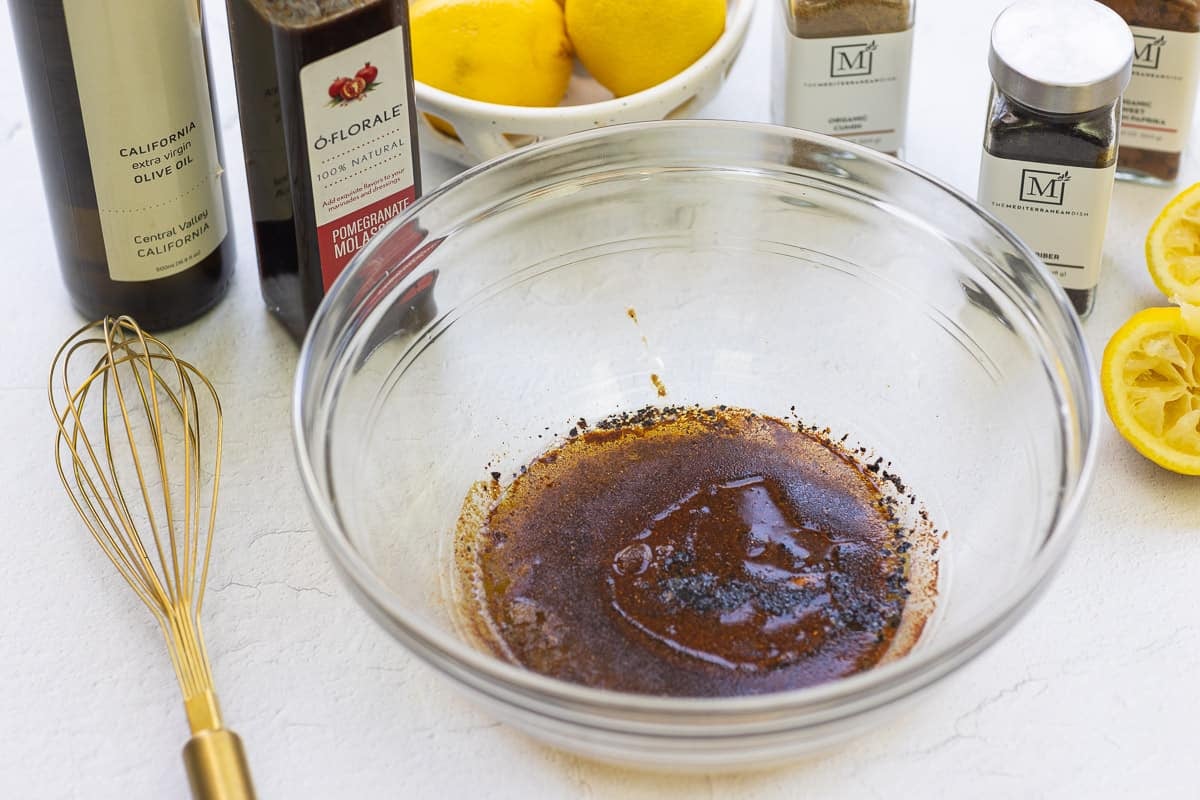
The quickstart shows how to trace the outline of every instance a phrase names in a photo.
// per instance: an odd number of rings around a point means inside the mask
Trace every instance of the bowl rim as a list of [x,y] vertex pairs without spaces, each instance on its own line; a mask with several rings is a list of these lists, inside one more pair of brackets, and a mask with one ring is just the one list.
[[[729,724],[753,718],[765,730],[792,730],[857,716],[917,692],[977,656],[1015,624],[1047,586],[1071,544],[1095,470],[1099,438],[1100,394],[1094,359],[1068,296],[1033,251],[1006,225],[957,188],[911,164],[860,145],[809,131],[767,123],[719,120],[664,120],[621,124],[590,129],[530,145],[463,171],[407,208],[361,250],[330,289],[313,318],[299,356],[293,387],[292,435],[298,469],[320,538],[355,597],[411,652],[460,684],[508,704],[579,724],[578,712],[596,714],[585,723],[593,727],[628,731],[632,715],[657,733],[670,724],[703,723],[708,734],[710,724]],[[942,191],[981,218],[1034,267],[1029,274],[1051,292],[1080,367],[1081,395],[1076,428],[1085,428],[1078,439],[1079,467],[1073,485],[1066,486],[1051,525],[1039,537],[1041,544],[1024,573],[963,635],[936,648],[920,648],[896,661],[851,676],[796,690],[731,697],[665,697],[594,688],[549,677],[506,662],[469,644],[464,638],[412,617],[352,545],[320,487],[303,424],[308,407],[305,384],[313,369],[315,342],[324,332],[334,299],[348,290],[349,281],[386,237],[439,198],[475,180],[479,175],[593,141],[637,135],[647,129],[664,129],[742,128],[752,132],[801,140],[904,171]],[[344,343],[345,333],[328,334],[332,342]],[[344,354],[329,361],[336,369]]]
[[697,60],[680,72],[664,81],[632,94],[580,105],[539,107],[510,105],[477,100],[460,96],[414,79],[414,88],[418,105],[422,104],[469,116],[503,119],[508,123],[518,124],[542,122],[579,123],[625,112],[632,108],[655,102],[663,97],[683,92],[690,83],[717,66],[732,53],[737,52],[743,44],[756,8],[759,4],[757,0],[728,0],[732,7],[728,15],[725,29],[715,42]]

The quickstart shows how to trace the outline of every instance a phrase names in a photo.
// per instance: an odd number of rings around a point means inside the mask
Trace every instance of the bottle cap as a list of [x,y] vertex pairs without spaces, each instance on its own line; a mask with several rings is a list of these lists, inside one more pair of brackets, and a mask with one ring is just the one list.
[[1110,105],[1120,97],[1131,77],[1134,52],[1134,43],[1129,26],[1117,13],[1094,0],[1020,0],[1000,13],[992,29],[989,68],[998,89],[1021,104],[1044,112],[1065,114],[1082,113]]

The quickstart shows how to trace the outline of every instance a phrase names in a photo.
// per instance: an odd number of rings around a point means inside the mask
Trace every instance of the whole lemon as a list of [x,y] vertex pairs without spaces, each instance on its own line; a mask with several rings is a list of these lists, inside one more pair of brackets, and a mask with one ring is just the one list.
[[726,0],[565,0],[566,28],[576,54],[594,78],[617,96],[628,95],[661,83],[690,66],[714,44],[725,30]]
[[571,47],[565,31],[563,12],[557,0],[415,0],[410,7],[414,77],[423,83],[463,97],[500,104],[527,106],[555,106],[564,97],[572,69]]

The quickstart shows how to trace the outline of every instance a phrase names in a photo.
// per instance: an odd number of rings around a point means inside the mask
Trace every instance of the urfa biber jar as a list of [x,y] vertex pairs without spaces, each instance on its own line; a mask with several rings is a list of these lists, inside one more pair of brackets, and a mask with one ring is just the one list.
[[1064,288],[1081,317],[1091,312],[1100,275],[1103,244],[1117,161],[1121,95],[1130,79],[1134,46],[1129,27],[1115,12],[1092,0],[1021,0],[1000,13],[992,30],[989,66],[994,82],[984,139],[978,198],[981,206],[1012,228],[1035,251]]

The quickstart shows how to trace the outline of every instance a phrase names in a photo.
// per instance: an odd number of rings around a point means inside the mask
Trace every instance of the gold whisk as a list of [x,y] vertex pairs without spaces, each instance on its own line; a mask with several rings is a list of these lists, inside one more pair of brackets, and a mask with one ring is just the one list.
[[[223,726],[199,619],[211,552],[221,461],[222,413],[214,385],[192,365],[178,359],[164,343],[145,332],[130,317],[108,318],[81,328],[57,351],[50,371],[49,398],[58,426],[55,456],[60,477],[74,505],[98,544],[160,625],[182,692],[192,736],[182,752],[193,796],[199,800],[253,800],[254,794],[240,738]],[[211,471],[211,495],[201,494],[205,468]]]

